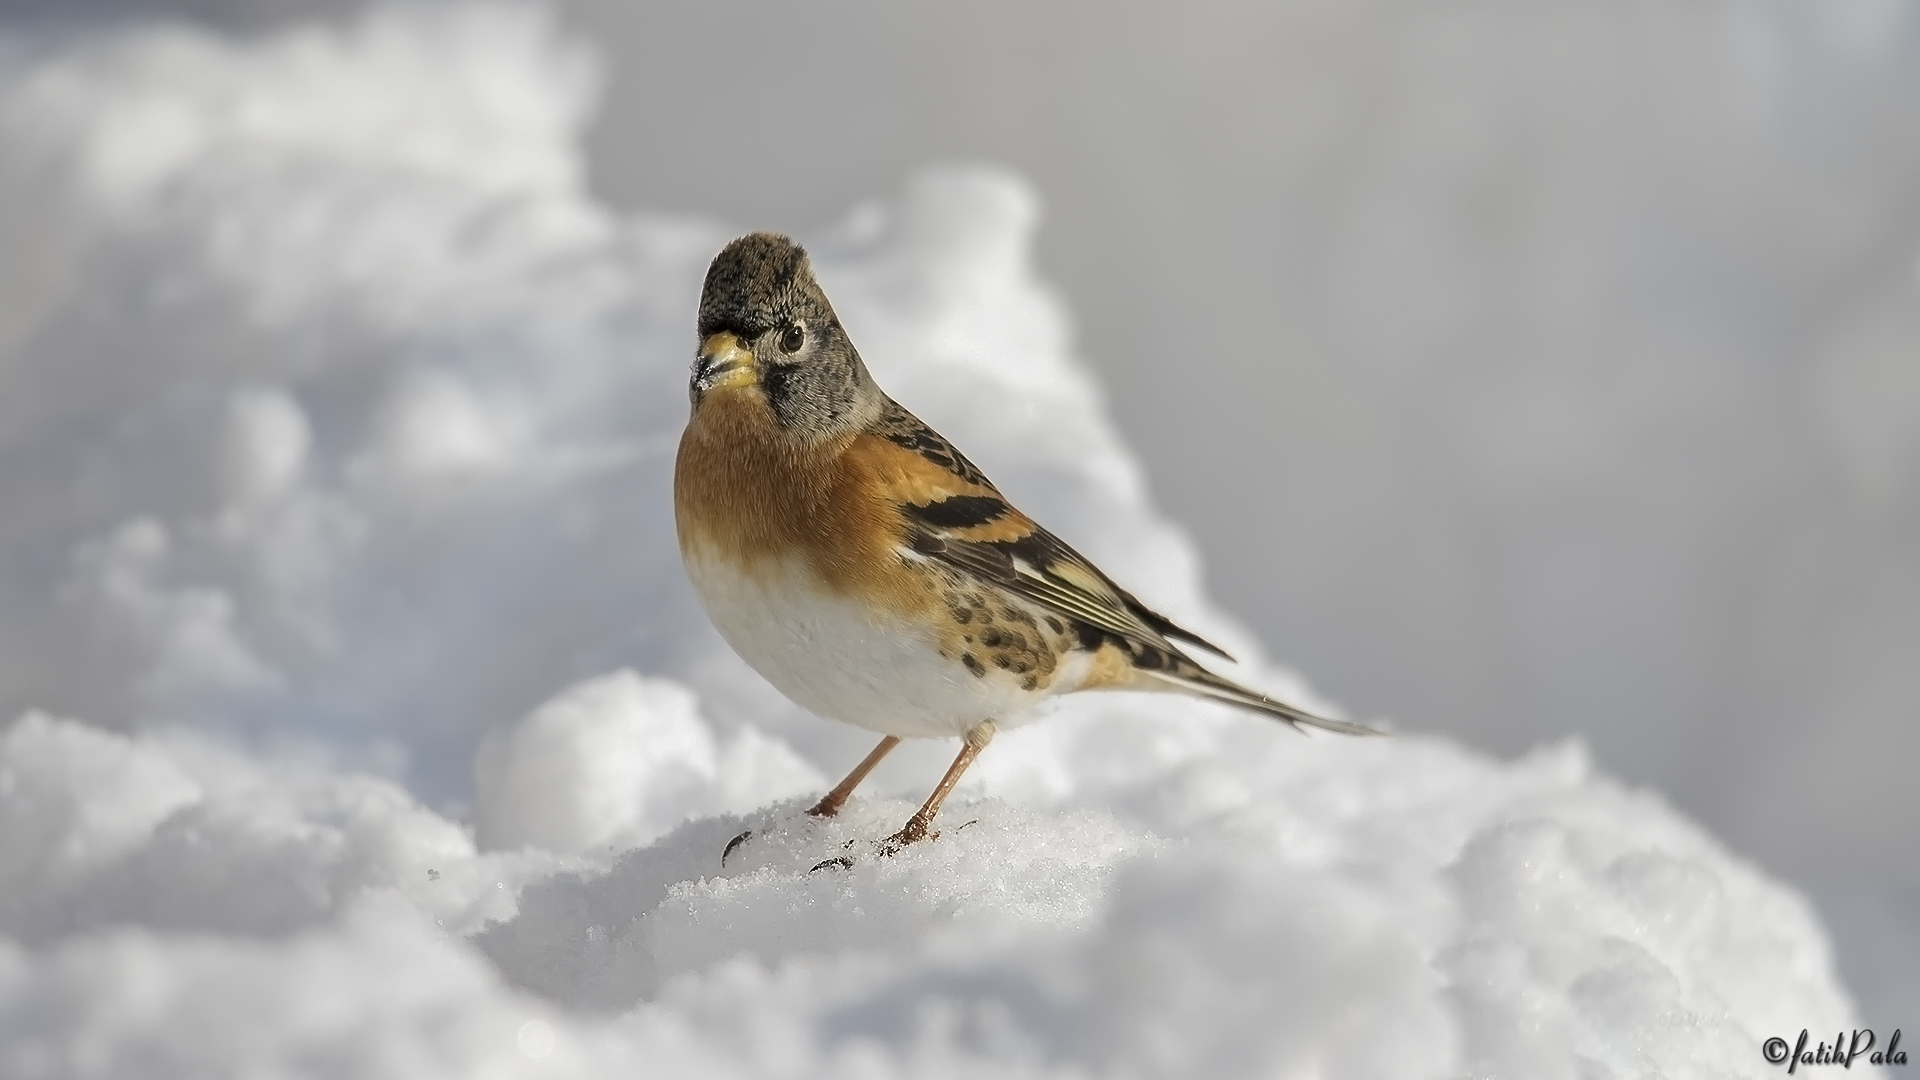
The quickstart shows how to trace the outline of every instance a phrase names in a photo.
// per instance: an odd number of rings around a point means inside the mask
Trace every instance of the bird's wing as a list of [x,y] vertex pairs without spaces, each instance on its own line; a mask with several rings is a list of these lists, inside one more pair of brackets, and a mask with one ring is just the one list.
[[898,549],[908,557],[928,559],[1065,617],[1078,629],[1089,650],[1111,641],[1125,650],[1133,676],[1130,688],[1182,690],[1275,717],[1297,728],[1306,724],[1345,734],[1377,734],[1364,726],[1322,717],[1248,689],[1207,670],[1167,639],[1188,641],[1224,656],[1221,650],[1142,605],[1077,552],[1009,504],[977,468],[934,431],[896,405],[849,452],[878,497],[898,509]]
[[1089,628],[1120,637],[1128,643],[1181,655],[1168,638],[1178,638],[1226,657],[1227,653],[1148,608],[1115,584],[1083,556],[1009,504],[978,469],[940,435],[895,405],[862,447],[855,448],[885,497],[900,509],[903,548],[1065,616]]

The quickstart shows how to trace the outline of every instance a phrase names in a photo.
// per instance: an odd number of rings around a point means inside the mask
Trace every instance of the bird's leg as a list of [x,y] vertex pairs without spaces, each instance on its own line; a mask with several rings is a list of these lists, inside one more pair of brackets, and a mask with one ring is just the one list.
[[942,805],[965,771],[991,740],[995,732],[993,721],[984,721],[967,732],[961,749],[948,770],[920,810],[914,814],[900,831],[881,843],[880,854],[891,854],[903,847],[929,837],[929,827]]
[[[838,812],[860,783],[901,740],[898,736],[887,736],[837,785],[806,813],[818,817],[832,817]],[[755,834],[749,829],[736,836],[725,845],[721,858],[723,868],[731,854]]]
[[818,817],[830,817],[836,815],[856,788],[870,773],[901,741],[899,736],[888,735],[842,780],[806,813]]

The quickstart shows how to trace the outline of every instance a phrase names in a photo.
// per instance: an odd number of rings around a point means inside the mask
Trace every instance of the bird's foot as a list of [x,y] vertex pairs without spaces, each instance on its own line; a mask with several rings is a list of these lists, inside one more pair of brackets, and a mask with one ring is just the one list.
[[[937,839],[940,833],[929,831],[925,821],[917,816],[911,820],[898,832],[874,845],[874,853],[881,857],[888,857],[897,853],[907,845],[925,840]],[[851,869],[855,863],[851,855],[843,855],[821,861],[811,868],[810,872],[816,872],[831,867],[842,869]],[[855,841],[848,841],[845,847],[851,849]]]
[[876,852],[883,857],[894,855],[907,846],[925,840],[937,839],[941,833],[929,831],[927,820],[915,814],[900,831],[880,842]]
[[[930,831],[924,821],[916,817],[898,832],[874,845],[875,854],[881,857],[889,857],[897,853],[910,844],[938,839],[943,833],[936,831]],[[843,855],[824,860],[814,865],[809,872],[813,873],[829,868],[849,870],[855,865],[852,855]],[[953,831],[957,832],[978,823],[978,818],[961,824]],[[849,841],[843,846],[850,850],[855,841]]]

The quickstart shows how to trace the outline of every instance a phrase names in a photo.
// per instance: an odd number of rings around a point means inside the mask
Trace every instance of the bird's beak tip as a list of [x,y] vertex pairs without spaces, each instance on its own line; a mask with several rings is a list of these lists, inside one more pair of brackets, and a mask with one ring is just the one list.
[[731,332],[720,332],[708,336],[702,344],[695,361],[691,381],[691,389],[695,400],[714,390],[749,385],[758,380],[753,353]]

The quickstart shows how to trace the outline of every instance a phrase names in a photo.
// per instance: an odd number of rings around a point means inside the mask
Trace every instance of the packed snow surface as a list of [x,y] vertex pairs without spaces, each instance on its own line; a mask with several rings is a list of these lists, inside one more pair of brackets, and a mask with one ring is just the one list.
[[[0,703],[12,718],[0,732],[0,1076],[948,1076],[1700,1077],[1756,1075],[1764,1038],[1852,1024],[1811,910],[1651,796],[1597,777],[1576,745],[1501,763],[1414,732],[1376,741],[1300,736],[1264,720],[1166,696],[1086,695],[995,743],[942,816],[940,839],[883,859],[871,847],[910,814],[952,747],[907,752],[832,822],[798,812],[867,749],[867,736],[799,713],[731,656],[694,606],[673,549],[668,489],[701,270],[735,226],[610,213],[585,193],[577,137],[595,86],[591,58],[524,8],[379,10],[350,25],[237,42],[167,27],[0,47]],[[808,240],[826,287],[881,382],[957,442],[1016,499],[1150,602],[1248,657],[1258,649],[1207,604],[1190,545],[1154,512],[1028,256],[1036,205],[1019,182],[988,170],[948,169]],[[1243,677],[1312,702],[1297,680],[1254,659]],[[749,826],[756,834],[722,867],[725,842]]]

